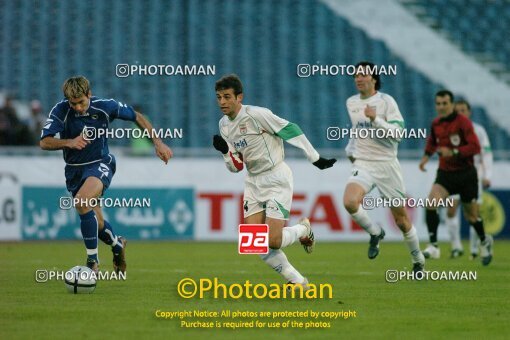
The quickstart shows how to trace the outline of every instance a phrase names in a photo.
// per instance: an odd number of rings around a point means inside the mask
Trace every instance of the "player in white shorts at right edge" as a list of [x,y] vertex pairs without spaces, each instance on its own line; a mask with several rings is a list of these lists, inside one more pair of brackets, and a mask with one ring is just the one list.
[[[368,253],[369,259],[375,259],[379,253],[379,241],[383,239],[385,235],[384,230],[373,222],[361,204],[364,196],[376,187],[383,197],[390,200],[396,198],[401,202],[406,197],[404,184],[400,166],[397,157],[397,151],[399,139],[391,138],[372,138],[351,138],[346,148],[347,155],[353,164],[352,174],[346,186],[343,201],[346,209],[354,220],[366,231],[370,234]],[[404,129],[404,120],[394,99],[390,95],[377,91],[382,87],[378,74],[369,74],[374,68],[374,64],[367,62],[359,62],[356,67],[357,73],[354,77],[355,85],[359,93],[349,98],[346,103],[351,122],[353,130],[368,129],[399,130]],[[393,216],[396,224],[403,233],[404,240],[411,254],[414,272],[423,271],[425,259],[420,250],[418,236],[415,228],[409,218],[403,205],[390,207]],[[359,72],[364,68],[365,72]],[[359,65],[365,67],[360,69]]]
[[314,245],[314,236],[308,218],[302,218],[297,225],[284,227],[290,213],[293,191],[293,179],[291,170],[284,161],[283,140],[303,150],[308,160],[321,170],[331,167],[337,161],[333,159],[323,159],[313,147],[297,125],[275,115],[266,108],[242,104],[243,96],[243,86],[237,75],[226,75],[216,82],[215,89],[218,104],[224,115],[219,123],[220,135],[214,135],[213,146],[221,153],[228,169],[232,172],[239,172],[246,166],[248,173],[245,179],[244,202],[244,224],[267,224],[269,228],[269,253],[261,255],[261,259],[281,275],[288,282],[307,289],[308,282],[289,262],[285,254],[281,249],[299,241],[307,253],[312,253]]

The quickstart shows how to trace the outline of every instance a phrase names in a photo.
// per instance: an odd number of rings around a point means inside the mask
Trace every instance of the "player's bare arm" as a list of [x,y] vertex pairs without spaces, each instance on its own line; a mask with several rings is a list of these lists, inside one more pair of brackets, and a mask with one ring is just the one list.
[[424,172],[426,172],[426,170],[425,166],[428,162],[429,161],[429,157],[428,155],[424,155],[421,160],[419,165],[419,169]]
[[146,119],[144,115],[139,112],[135,111],[136,115],[136,122],[137,126],[144,130],[146,130],[150,132],[151,139],[155,147],[156,155],[166,164],[168,163],[169,159],[173,157],[173,153],[170,147],[163,143],[162,141],[156,134],[151,123]]
[[425,149],[425,153],[422,158],[419,165],[419,169],[423,172],[427,171],[425,167],[425,166],[428,162],[430,157],[431,156],[435,153],[438,147],[436,141],[436,137],[434,133],[434,129],[432,125],[430,129],[431,133],[427,138],[426,146]]

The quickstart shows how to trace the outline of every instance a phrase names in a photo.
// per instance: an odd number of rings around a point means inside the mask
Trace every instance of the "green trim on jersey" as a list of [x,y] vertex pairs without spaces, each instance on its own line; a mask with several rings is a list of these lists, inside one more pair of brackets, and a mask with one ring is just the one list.
[[491,152],[491,146],[485,146],[483,149],[483,151],[489,153],[487,152]]
[[289,122],[285,127],[275,134],[278,136],[284,140],[286,140],[285,141],[303,134],[303,132],[297,124]]
[[274,200],[275,202],[278,206],[283,215],[283,216],[285,219],[289,218],[290,213],[288,209],[287,211],[278,201]]
[[404,129],[405,127],[404,121],[394,120],[388,121],[389,124],[394,124],[399,126]]
[[394,189],[403,197],[401,198],[406,198],[406,195],[397,189]]

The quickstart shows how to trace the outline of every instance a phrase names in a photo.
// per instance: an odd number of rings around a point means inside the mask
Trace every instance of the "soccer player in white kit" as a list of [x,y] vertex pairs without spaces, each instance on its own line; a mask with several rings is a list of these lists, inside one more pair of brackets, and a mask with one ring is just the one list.
[[[480,143],[481,149],[481,153],[474,156],[474,164],[477,171],[479,184],[479,196],[477,201],[478,205],[482,203],[482,197],[483,189],[490,187],[491,181],[493,158],[490,142],[486,130],[479,124],[472,122],[476,134]],[[448,208],[447,213],[446,222],[449,232],[451,243],[451,258],[455,258],[463,255],[463,249],[460,237],[460,222],[457,214],[459,202],[459,198],[456,194],[453,206]],[[471,226],[470,231],[470,247],[471,259],[475,259],[478,255],[480,242],[475,230]],[[456,101],[455,108],[456,112],[470,118],[471,116],[471,108],[469,103],[464,100]]]
[[333,166],[337,159],[325,159],[320,156],[297,125],[275,115],[266,108],[242,104],[243,96],[243,87],[239,78],[232,74],[223,77],[217,81],[215,87],[218,104],[224,115],[218,124],[221,135],[214,135],[213,146],[222,153],[227,167],[231,172],[240,172],[246,164],[247,174],[245,180],[244,203],[244,224],[267,224],[269,228],[269,253],[259,257],[280,274],[287,282],[307,288],[308,280],[299,273],[289,262],[281,248],[287,247],[299,240],[307,253],[312,253],[315,241],[308,218],[303,218],[294,226],[284,227],[290,213],[293,191],[293,179],[291,170],[284,161],[284,153],[283,140],[303,150],[308,160],[321,170]]
[[[346,149],[347,154],[353,165],[352,174],[346,186],[343,199],[344,206],[354,220],[366,231],[370,234],[368,254],[369,259],[374,259],[379,253],[379,241],[384,238],[386,232],[378,225],[374,224],[361,204],[364,196],[372,190],[377,187],[383,197],[391,201],[396,198],[401,202],[406,198],[405,189],[400,166],[397,158],[398,138],[360,138],[355,137],[350,139]],[[349,98],[346,103],[353,130],[366,129],[385,129],[388,135],[404,128],[404,120],[394,99],[389,95],[378,91],[381,86],[379,74],[370,74],[375,65],[369,62],[360,62],[356,67],[357,73],[354,78],[356,87],[360,93]],[[410,221],[403,205],[389,207],[397,225],[403,233],[405,242],[411,254],[413,265],[413,272],[422,271],[426,260],[420,250],[416,229]]]

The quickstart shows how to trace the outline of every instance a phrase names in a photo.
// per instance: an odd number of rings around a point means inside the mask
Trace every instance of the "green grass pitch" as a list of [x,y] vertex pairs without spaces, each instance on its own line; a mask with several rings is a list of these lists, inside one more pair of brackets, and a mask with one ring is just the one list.
[[[285,250],[291,262],[313,283],[330,283],[333,287],[333,298],[320,300],[292,299],[283,300],[215,299],[183,299],[176,292],[177,283],[183,278],[218,278],[221,283],[281,283],[280,277],[254,255],[238,255],[235,243],[130,242],[127,249],[128,271],[127,280],[118,282],[101,281],[92,295],[78,295],[68,294],[62,281],[35,283],[36,269],[65,270],[85,261],[82,242],[63,242],[0,243],[0,339],[51,338],[116,338],[138,339],[153,338],[222,339],[226,338],[247,339],[273,338],[286,339],[390,338],[435,339],[469,338],[484,339],[508,338],[510,331],[509,314],[510,272],[508,262],[510,258],[510,242],[496,241],[494,261],[486,268],[478,261],[470,261],[466,255],[454,260],[448,258],[448,245],[442,244],[443,258],[428,261],[426,270],[477,271],[477,281],[405,281],[391,284],[385,281],[385,271],[389,269],[410,269],[410,260],[404,243],[382,243],[380,256],[374,260],[367,260],[367,243],[318,243],[314,253],[308,256],[298,245]],[[157,309],[164,311],[202,310],[215,311],[227,310],[260,312],[271,311],[356,311],[357,318],[332,320],[320,319],[331,323],[329,329],[212,329],[181,328],[179,319],[158,319],[154,314]],[[111,253],[105,245],[100,246],[101,269],[111,271]],[[297,319],[281,318],[262,321],[283,321]],[[252,319],[237,319],[229,321],[249,321]]]

